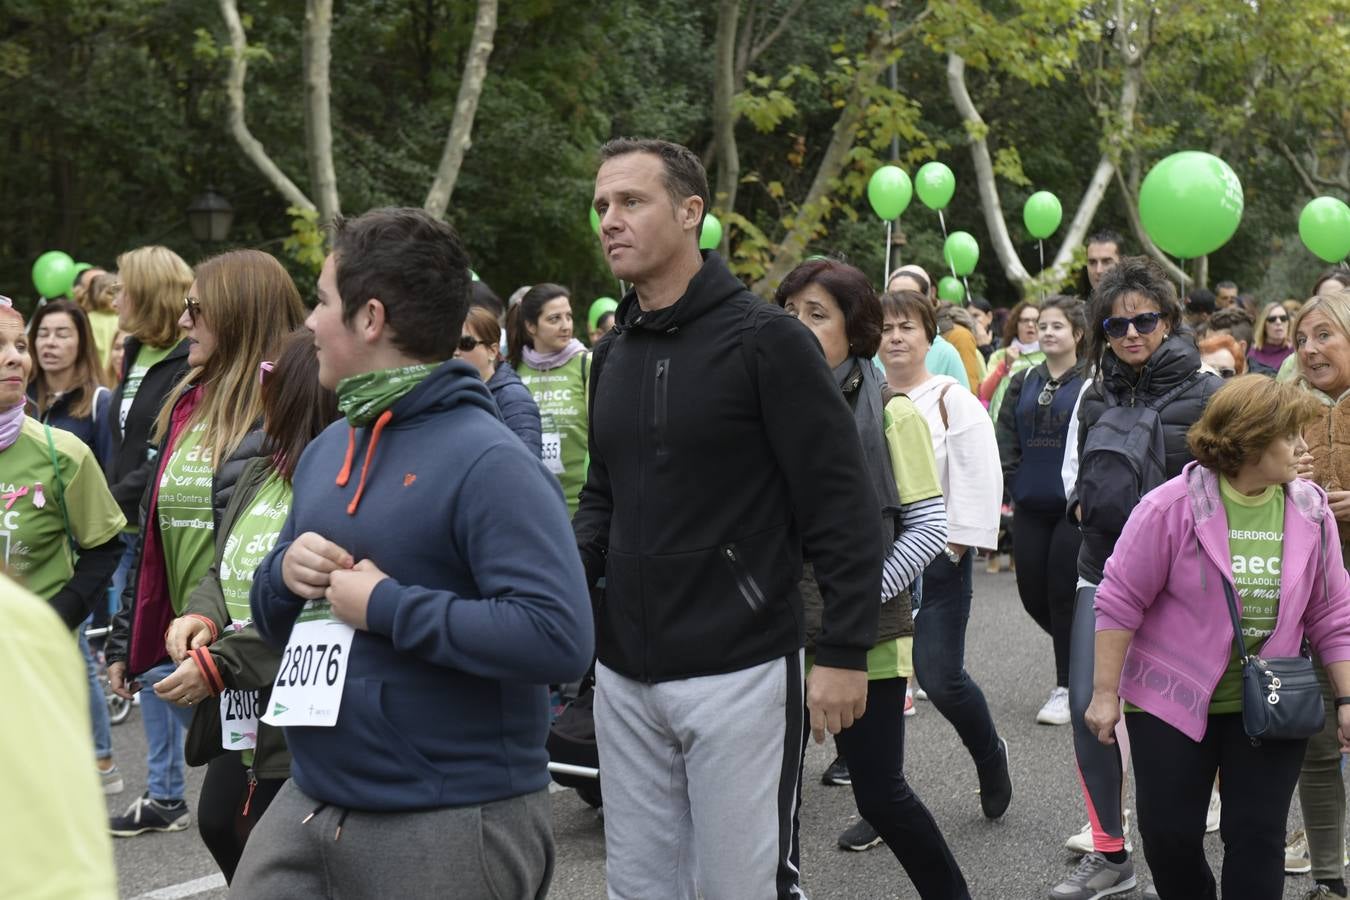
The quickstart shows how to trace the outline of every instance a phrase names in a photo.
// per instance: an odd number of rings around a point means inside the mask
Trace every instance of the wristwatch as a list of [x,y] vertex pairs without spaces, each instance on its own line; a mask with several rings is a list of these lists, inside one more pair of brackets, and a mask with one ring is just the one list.
[[[961,559],[961,555],[957,554],[949,545],[945,545],[943,551],[950,562],[955,566],[960,564]],[[1346,699],[1350,702],[1350,698]]]

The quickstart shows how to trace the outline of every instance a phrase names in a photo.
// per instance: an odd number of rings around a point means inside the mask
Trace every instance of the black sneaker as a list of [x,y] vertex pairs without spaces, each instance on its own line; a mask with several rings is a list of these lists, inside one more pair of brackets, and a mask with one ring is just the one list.
[[1000,817],[1006,812],[1012,797],[1012,784],[1010,774],[1008,747],[1006,740],[998,738],[998,752],[995,759],[977,771],[980,788],[980,799],[983,813],[987,818],[996,819]]
[[862,852],[881,844],[882,840],[874,828],[864,819],[859,818],[859,821],[844,831],[838,839],[838,845],[841,849]]
[[124,814],[110,818],[110,833],[116,837],[130,837],[152,831],[165,832],[181,831],[189,826],[189,814],[186,804],[183,800],[167,803],[151,799],[147,792],[132,803]]
[[851,779],[846,762],[841,757],[837,756],[827,768],[821,777],[821,784],[829,786],[846,786],[851,785]]

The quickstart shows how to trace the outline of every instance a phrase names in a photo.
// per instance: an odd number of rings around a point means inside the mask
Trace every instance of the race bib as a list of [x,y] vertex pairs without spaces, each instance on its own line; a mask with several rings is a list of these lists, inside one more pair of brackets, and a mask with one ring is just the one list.
[[227,690],[220,695],[220,707],[222,746],[226,751],[251,750],[256,748],[260,697],[258,691],[249,691]]
[[542,434],[542,460],[552,474],[559,475],[565,472],[561,457],[561,432],[547,432]]
[[347,671],[347,666],[354,628],[332,618],[329,606],[325,601],[313,606],[308,604],[297,620],[283,654],[278,674],[273,686],[268,710],[261,720],[272,726],[332,727],[336,724]]

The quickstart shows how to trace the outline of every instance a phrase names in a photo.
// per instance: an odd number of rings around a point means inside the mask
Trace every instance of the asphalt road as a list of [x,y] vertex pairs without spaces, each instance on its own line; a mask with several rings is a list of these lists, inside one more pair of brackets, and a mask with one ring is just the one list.
[[[1070,729],[1036,725],[1033,718],[1054,684],[1050,644],[1020,607],[1012,574],[989,575],[977,570],[974,611],[969,629],[967,667],[986,693],[1000,731],[1010,743],[1015,793],[1011,807],[1001,821],[989,822],[980,813],[973,765],[949,724],[929,704],[920,702],[906,729],[906,769],[909,780],[941,826],[978,900],[1037,900],[1070,871],[1076,860],[1060,845],[1087,821],[1072,763]],[[856,817],[849,788],[822,787],[819,777],[833,756],[830,744],[808,749],[802,817],[802,859],[805,889],[813,900],[912,898],[917,896],[894,857],[883,847],[860,854],[836,850],[835,839]],[[211,879],[218,872],[196,834],[195,826],[184,832],[115,840],[121,897],[164,900],[180,897],[221,898],[227,893]],[[568,790],[553,795],[553,822],[557,845],[557,868],[550,897],[554,900],[593,900],[604,897],[603,834],[600,817]],[[119,811],[144,789],[144,741],[137,710],[125,724],[114,729],[115,756],[127,778],[124,794],[108,798],[108,811]],[[1284,899],[1301,898],[1312,884],[1306,875],[1287,878]],[[1206,839],[1216,873],[1221,863],[1222,845],[1216,833]],[[188,795],[194,808],[203,770],[190,770]],[[1141,885],[1145,883],[1147,867],[1140,852],[1135,858]],[[1295,799],[1290,827],[1297,827],[1299,815]]]

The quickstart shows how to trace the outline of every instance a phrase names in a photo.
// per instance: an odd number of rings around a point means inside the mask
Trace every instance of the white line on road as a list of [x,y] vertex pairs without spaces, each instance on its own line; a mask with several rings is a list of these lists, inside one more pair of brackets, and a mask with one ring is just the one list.
[[131,899],[133,900],[178,900],[189,897],[227,886],[223,874],[217,873],[178,884],[168,886],[147,892]]

